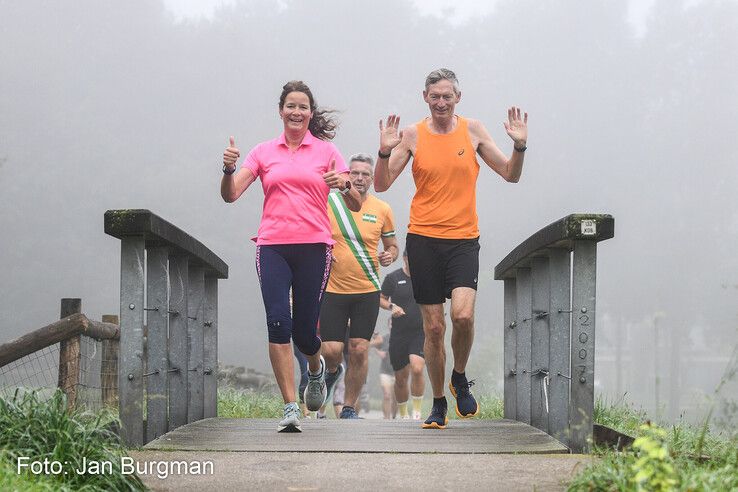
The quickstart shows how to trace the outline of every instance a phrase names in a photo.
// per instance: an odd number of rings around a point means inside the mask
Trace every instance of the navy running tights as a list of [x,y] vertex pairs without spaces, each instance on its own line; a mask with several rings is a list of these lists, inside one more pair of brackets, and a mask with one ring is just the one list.
[[[331,247],[323,243],[308,244],[265,245],[257,246],[256,265],[266,312],[269,342],[286,345],[292,339],[300,351],[307,355],[314,355],[320,349],[321,341],[317,334],[317,326],[322,295],[326,286],[330,269]],[[290,287],[292,290],[293,300],[292,311],[290,308]]]

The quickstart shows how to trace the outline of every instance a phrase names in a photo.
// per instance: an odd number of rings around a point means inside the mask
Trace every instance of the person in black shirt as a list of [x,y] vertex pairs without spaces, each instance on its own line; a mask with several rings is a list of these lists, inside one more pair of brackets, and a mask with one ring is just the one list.
[[[410,394],[412,393],[413,419],[420,420],[423,395],[425,390],[424,370],[425,364],[423,349],[424,339],[423,322],[419,306],[415,303],[407,259],[406,250],[403,254],[403,267],[388,274],[382,283],[380,307],[391,312],[392,324],[389,351],[390,361],[395,373],[395,392],[400,418],[409,418],[407,405]],[[408,380],[411,381],[408,389]]]

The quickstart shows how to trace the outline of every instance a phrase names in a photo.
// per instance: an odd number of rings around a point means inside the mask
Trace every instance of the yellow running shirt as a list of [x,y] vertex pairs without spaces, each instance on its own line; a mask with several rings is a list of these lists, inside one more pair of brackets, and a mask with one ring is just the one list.
[[333,263],[326,291],[331,293],[348,294],[368,293],[380,290],[378,255],[378,244],[381,237],[391,237],[395,235],[393,215],[390,206],[385,202],[368,193],[359,212],[350,212],[340,194],[333,192],[328,195],[328,208],[333,238],[336,242],[332,253],[337,261]]
[[472,239],[479,236],[478,222],[476,210],[476,184],[479,171],[479,166],[468,130],[468,121],[459,115],[457,125],[453,132],[446,134],[432,134],[425,119],[417,124],[417,142],[412,168],[416,189],[411,205],[408,232],[429,237],[452,239]]

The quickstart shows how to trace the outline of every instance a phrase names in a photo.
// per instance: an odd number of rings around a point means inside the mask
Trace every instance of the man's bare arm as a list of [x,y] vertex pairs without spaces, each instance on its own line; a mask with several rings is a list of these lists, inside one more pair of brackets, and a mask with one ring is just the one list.
[[[519,108],[512,107],[508,112],[508,120],[505,124],[506,131],[514,142],[512,155],[509,159],[498,147],[482,123],[471,119],[469,128],[473,139],[477,141],[477,152],[487,165],[507,181],[517,183],[521,177],[524,159],[524,150],[527,144],[527,113],[521,119]],[[516,149],[523,149],[522,152]]]
[[410,127],[398,132],[399,124],[399,116],[390,115],[387,120],[386,127],[380,119],[380,149],[374,175],[374,183],[375,191],[380,192],[386,191],[401,173],[411,158],[416,136],[414,127]]

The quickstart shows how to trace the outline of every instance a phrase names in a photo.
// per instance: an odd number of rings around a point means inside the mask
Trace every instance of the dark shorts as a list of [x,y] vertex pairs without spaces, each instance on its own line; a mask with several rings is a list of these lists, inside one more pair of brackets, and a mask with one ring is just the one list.
[[323,341],[334,341],[345,342],[347,333],[349,338],[361,338],[370,340],[374,332],[379,309],[380,292],[353,294],[341,294],[325,292],[322,303],[320,314],[320,336]]
[[478,238],[470,239],[446,239],[434,238],[408,233],[406,243],[410,273],[412,278],[413,291],[415,299],[418,304],[443,304],[447,298],[451,298],[451,291],[458,287],[468,287],[476,290],[479,268],[479,251],[480,247]]
[[409,355],[413,354],[424,358],[424,354],[423,350],[424,344],[424,331],[416,331],[408,335],[396,333],[391,334],[388,350],[392,367],[395,371],[399,371],[409,364]]

